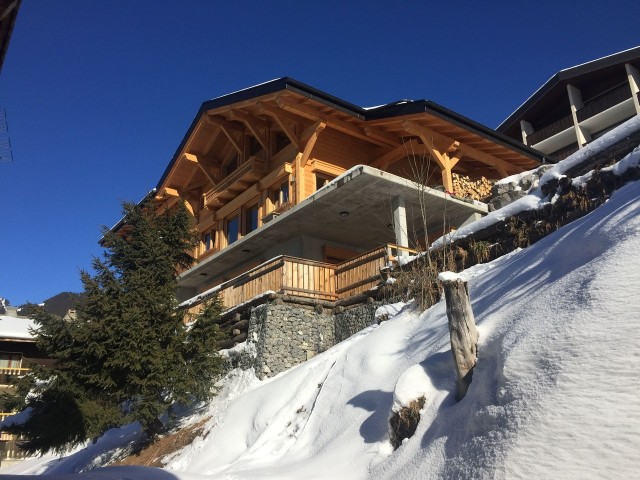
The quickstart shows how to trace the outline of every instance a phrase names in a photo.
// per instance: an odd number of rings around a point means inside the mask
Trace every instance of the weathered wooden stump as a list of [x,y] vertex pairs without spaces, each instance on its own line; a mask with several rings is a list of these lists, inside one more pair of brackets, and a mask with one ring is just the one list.
[[472,379],[473,368],[477,361],[477,350],[478,334],[473,313],[471,306],[466,282],[462,281],[456,274],[449,272],[440,273],[439,278],[443,285],[446,303],[446,307],[450,336],[451,349],[454,357],[457,379],[457,390],[456,399],[461,400],[465,396]]

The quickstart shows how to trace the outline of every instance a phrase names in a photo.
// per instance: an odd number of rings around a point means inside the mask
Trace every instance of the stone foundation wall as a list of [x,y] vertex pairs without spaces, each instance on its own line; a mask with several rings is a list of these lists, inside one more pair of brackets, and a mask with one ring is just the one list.
[[303,362],[324,351],[335,344],[335,329],[333,313],[320,307],[314,307],[299,305],[292,303],[285,303],[279,300],[261,305],[252,309],[249,325],[248,342],[255,342],[255,362],[254,366],[257,377],[262,378],[272,376]]
[[375,323],[377,323],[375,317],[375,312],[377,308],[387,302],[377,301],[369,302],[346,309],[335,313],[335,342],[336,344],[348,338],[354,334]]

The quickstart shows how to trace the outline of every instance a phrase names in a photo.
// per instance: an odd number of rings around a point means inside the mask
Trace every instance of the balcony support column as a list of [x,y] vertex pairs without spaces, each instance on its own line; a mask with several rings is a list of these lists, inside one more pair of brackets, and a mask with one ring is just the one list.
[[567,86],[567,90],[571,107],[571,112],[578,145],[581,150],[585,144],[591,141],[591,136],[588,131],[580,127],[577,117],[577,111],[584,107],[581,91],[573,85],[569,84]]
[[629,64],[625,64],[626,71],[632,94],[632,96],[636,112],[636,115],[640,115],[640,101],[638,97],[640,90],[640,73],[636,68]]
[[[409,247],[408,236],[406,213],[405,200],[403,196],[396,196],[392,198],[393,224],[396,242],[397,245],[403,247]],[[400,250],[399,255],[403,256],[408,254],[405,250]]]
[[520,123],[523,144],[528,145],[529,145],[527,138],[530,135],[534,132],[532,125],[528,122],[524,120],[521,120]]

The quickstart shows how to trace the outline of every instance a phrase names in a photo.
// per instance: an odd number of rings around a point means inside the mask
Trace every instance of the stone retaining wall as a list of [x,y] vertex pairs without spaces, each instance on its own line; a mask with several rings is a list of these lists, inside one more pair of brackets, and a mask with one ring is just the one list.
[[354,334],[375,323],[377,323],[375,317],[375,312],[377,308],[387,302],[377,301],[369,301],[366,303],[335,313],[335,342],[336,344],[348,338]]
[[332,311],[319,306],[313,307],[283,302],[279,299],[253,308],[251,314],[247,341],[255,343],[255,361],[254,366],[256,374],[259,378],[270,377],[303,362],[324,351],[335,344],[335,323]]

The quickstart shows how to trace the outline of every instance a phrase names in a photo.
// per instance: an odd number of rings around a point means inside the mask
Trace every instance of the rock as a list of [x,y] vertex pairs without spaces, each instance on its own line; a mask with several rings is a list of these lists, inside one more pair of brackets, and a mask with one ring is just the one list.
[[395,450],[400,447],[405,439],[411,438],[415,432],[420,419],[420,411],[424,406],[426,398],[423,396],[415,400],[411,401],[409,405],[397,412],[393,412],[389,421],[389,430],[390,442]]

